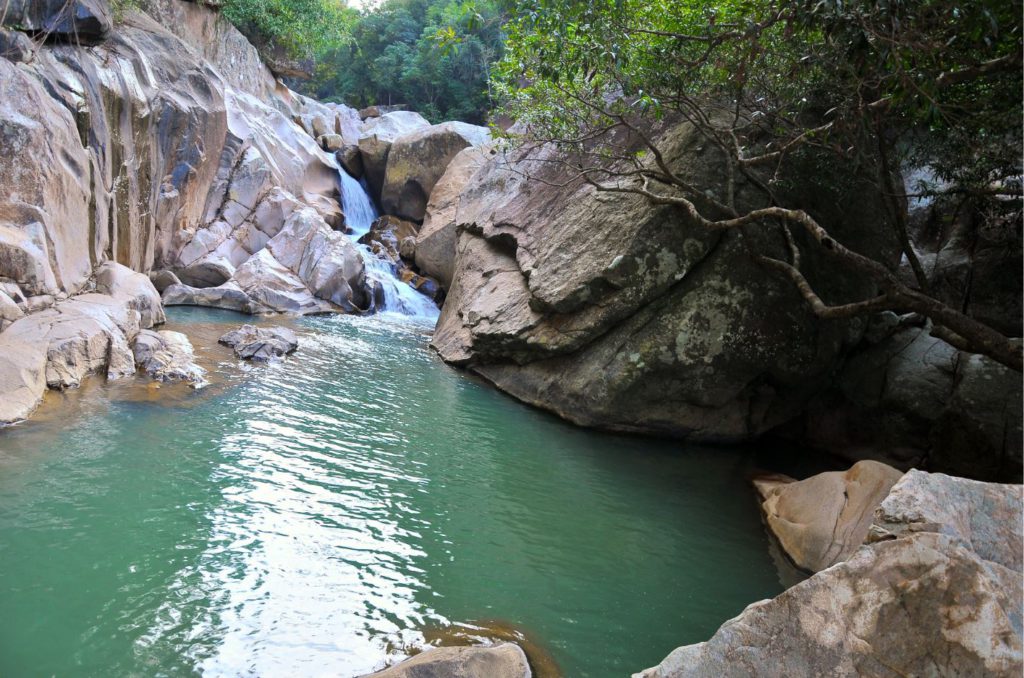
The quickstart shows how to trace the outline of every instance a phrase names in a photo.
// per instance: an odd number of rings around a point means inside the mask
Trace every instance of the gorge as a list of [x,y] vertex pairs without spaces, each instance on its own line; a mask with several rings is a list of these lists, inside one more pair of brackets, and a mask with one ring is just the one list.
[[[217,1],[14,0],[0,16],[0,618],[0,675],[445,675],[453,676],[1018,675],[1022,671],[1021,572],[1022,385],[1020,371],[912,308],[823,317],[792,282],[756,258],[799,261],[806,284],[837,305],[875,297],[880,285],[836,264],[829,250],[769,219],[716,230],[674,203],[606,190],[556,143],[514,144],[529,121],[484,127],[381,106],[360,110],[299,95],[274,50],[231,25]],[[939,200],[910,201],[906,226],[922,243],[910,258],[872,176],[813,155],[741,173],[697,123],[668,114],[634,132],[613,131],[623,155],[598,156],[606,174],[650,162],[644,143],[663,149],[656,162],[716,220],[760,208],[763,187],[823,225],[829,238],[910,281],[917,256],[927,264],[927,287],[965,317],[998,329],[1020,356],[1022,283],[1020,213],[978,229]],[[298,342],[249,362],[223,340],[244,325],[292,330]],[[439,654],[435,647],[473,646],[465,657]]]

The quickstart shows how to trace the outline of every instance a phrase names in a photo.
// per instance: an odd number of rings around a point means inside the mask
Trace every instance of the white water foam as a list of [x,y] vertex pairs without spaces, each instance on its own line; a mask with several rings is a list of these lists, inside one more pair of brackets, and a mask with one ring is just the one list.
[[[432,300],[417,291],[409,285],[397,279],[392,265],[374,255],[366,245],[357,244],[363,260],[367,279],[376,283],[383,290],[383,303],[381,311],[387,313],[394,313],[435,323],[440,311]],[[342,203],[347,225],[350,231],[350,236],[354,241],[368,233],[373,222],[379,215],[369,195],[364,181],[358,181],[342,169],[339,173]]]

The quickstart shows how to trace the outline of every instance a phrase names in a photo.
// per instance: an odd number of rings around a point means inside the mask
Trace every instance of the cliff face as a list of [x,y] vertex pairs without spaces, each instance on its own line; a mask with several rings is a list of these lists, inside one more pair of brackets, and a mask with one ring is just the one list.
[[72,294],[82,289],[94,265],[108,258],[140,271],[176,265],[178,253],[230,198],[230,174],[250,148],[257,149],[268,168],[269,182],[315,204],[320,196],[336,196],[336,165],[290,118],[310,105],[277,83],[250,44],[210,7],[176,0],[157,0],[146,6],[147,13],[133,12],[99,44],[88,47],[75,43],[38,45],[22,58],[0,62],[4,138],[11,155],[19,160],[0,166],[0,219],[8,231],[0,242],[7,249],[19,248],[11,229],[18,229],[44,256],[32,256],[38,270],[29,277],[14,271],[0,271],[5,277],[28,283],[27,296]]
[[[164,267],[179,272],[185,280],[205,286],[223,284],[249,259],[248,290],[231,289],[243,310],[351,310],[364,298],[362,263],[350,242],[330,226],[341,226],[336,162],[306,130],[315,126],[351,134],[360,121],[353,109],[319,104],[294,94],[274,78],[253,46],[210,6],[181,0],[150,0],[115,24],[103,0],[78,0],[70,3],[15,3],[0,32],[0,203],[0,345],[0,386],[5,404],[0,421],[12,421],[31,413],[46,386],[56,389],[75,384],[85,372],[101,370],[123,355],[139,328],[163,320],[122,317],[128,298],[115,284],[103,290],[96,273],[103,264],[145,274]],[[88,344],[71,351],[40,323],[47,308],[63,318],[85,294],[120,299],[109,308],[98,298],[88,313]],[[161,305],[146,277],[132,279],[131,288]],[[283,288],[300,308],[279,308],[253,299],[277,300]],[[75,379],[57,378],[70,362],[76,362]],[[307,263],[313,253],[320,264],[314,272]]]

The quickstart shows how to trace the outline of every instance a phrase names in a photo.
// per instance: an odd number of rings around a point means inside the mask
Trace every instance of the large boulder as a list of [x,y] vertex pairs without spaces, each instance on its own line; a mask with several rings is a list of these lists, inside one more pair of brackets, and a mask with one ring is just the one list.
[[471,146],[460,151],[452,160],[430,194],[426,209],[423,224],[415,241],[415,262],[420,271],[435,278],[446,288],[450,287],[453,277],[457,243],[456,218],[461,192],[472,177],[485,163],[489,156],[486,147]]
[[140,326],[146,329],[164,323],[166,319],[160,295],[149,277],[114,262],[105,262],[95,269],[96,292],[109,295],[121,302],[128,308],[137,311],[140,317]]
[[456,647],[444,647],[429,649],[397,665],[373,674],[372,678],[531,678],[532,674],[526,657],[521,648],[513,643],[502,643],[494,646]]
[[722,678],[757,675],[800,676],[845,675],[901,676],[906,675],[1019,676],[1024,668],[1022,653],[1021,486],[988,484],[911,470],[896,484],[878,510],[867,543],[848,560],[818,573],[771,600],[757,602],[723,625],[709,641],[676,649],[658,666],[637,674],[635,678]]
[[[752,438],[797,416],[813,396],[825,389],[840,358],[859,337],[863,326],[856,321],[820,320],[788,279],[752,260],[751,252],[786,259],[786,241],[775,225],[764,223],[725,232],[711,232],[672,207],[654,205],[639,195],[600,193],[571,175],[571,161],[547,146],[528,158],[523,151],[496,155],[472,177],[460,195],[456,219],[459,236],[453,278],[432,342],[445,361],[467,366],[512,395],[583,425],[718,441]],[[791,203],[804,207],[849,247],[894,265],[897,246],[885,224],[884,205],[865,200],[869,179],[853,175],[829,176],[797,164],[781,168],[780,186],[801,185]],[[724,158],[693,126],[668,124],[652,130],[679,176],[710,196],[722,196]],[[839,269],[797,233],[807,276],[827,301],[869,298],[875,291],[870,284]],[[763,197],[754,184],[737,177],[735,196],[740,210],[759,204]]]
[[[974,478],[1018,481],[1024,473],[1024,431],[1021,406],[1022,390],[1020,374],[981,356],[962,352],[930,334],[927,328],[913,325],[888,313],[887,330],[857,349],[840,371],[831,390],[813,402],[799,424],[786,433],[810,444],[850,458],[879,458],[904,467],[912,465]],[[886,324],[885,317],[875,323]]]
[[460,122],[446,122],[403,134],[395,139],[388,154],[384,181],[381,191],[381,204],[383,212],[416,221],[423,221],[429,198],[434,187],[444,174],[450,162],[465,148],[486,145],[490,140],[490,133],[487,128]]
[[385,176],[389,153],[393,142],[402,135],[418,129],[430,127],[430,123],[418,113],[406,111],[395,111],[370,119],[363,123],[357,143],[362,159],[364,174],[372,196],[379,200]]
[[755,480],[755,485],[763,499],[762,508],[768,528],[778,540],[784,552],[799,568],[811,572],[817,572],[845,560],[860,547],[867,536],[875,510],[903,474],[890,466],[875,461],[861,461],[845,472],[825,472],[800,481],[775,478]]

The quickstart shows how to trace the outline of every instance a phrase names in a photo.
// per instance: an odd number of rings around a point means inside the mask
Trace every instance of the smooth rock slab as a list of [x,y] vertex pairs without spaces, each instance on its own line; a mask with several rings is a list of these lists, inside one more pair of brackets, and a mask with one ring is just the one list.
[[822,473],[800,481],[784,480],[755,480],[754,484],[764,499],[762,507],[767,525],[791,560],[799,567],[810,572],[817,572],[847,558],[862,545],[868,533],[876,509],[903,474],[888,465],[873,461],[860,461],[845,472]]
[[489,647],[443,647],[431,649],[388,669],[372,674],[372,678],[531,678],[532,674],[525,655],[518,645],[511,643],[503,643]]
[[236,356],[243,359],[248,359],[260,362],[265,362],[294,352],[298,346],[298,340],[294,332],[288,328],[280,327],[261,328],[253,325],[246,324],[240,328],[227,333],[219,339],[219,343],[232,347]]
[[194,362],[194,353],[191,343],[183,333],[166,330],[160,331],[142,330],[135,339],[133,350],[136,365],[147,373],[153,379],[161,382],[182,381],[189,383],[195,388],[206,386],[205,371]]

